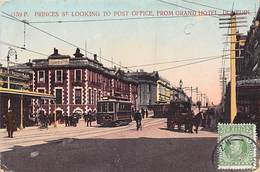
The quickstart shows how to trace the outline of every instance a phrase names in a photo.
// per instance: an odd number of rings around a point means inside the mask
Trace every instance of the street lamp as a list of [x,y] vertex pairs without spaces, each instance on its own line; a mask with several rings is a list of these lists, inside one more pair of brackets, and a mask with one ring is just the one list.
[[7,69],[8,79],[7,77],[8,81],[8,89],[10,89],[10,70],[9,72],[10,68],[9,70],[10,57],[15,56],[15,60],[17,60],[17,53],[15,49],[9,47],[9,49],[7,57]]

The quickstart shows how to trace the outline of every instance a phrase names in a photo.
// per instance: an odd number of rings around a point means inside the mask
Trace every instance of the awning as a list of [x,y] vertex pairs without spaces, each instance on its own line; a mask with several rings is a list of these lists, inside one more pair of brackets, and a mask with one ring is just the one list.
[[16,95],[20,95],[29,96],[33,98],[51,99],[55,99],[55,97],[49,94],[42,93],[29,91],[25,90],[21,90],[13,89],[4,88],[0,87],[0,94],[5,94]]

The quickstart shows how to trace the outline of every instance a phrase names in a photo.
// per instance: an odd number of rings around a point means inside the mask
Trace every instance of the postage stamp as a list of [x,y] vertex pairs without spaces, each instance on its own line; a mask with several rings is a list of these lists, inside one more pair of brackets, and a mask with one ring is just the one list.
[[219,134],[218,141],[218,169],[255,169],[256,167],[256,126],[253,124],[218,124],[218,136]]

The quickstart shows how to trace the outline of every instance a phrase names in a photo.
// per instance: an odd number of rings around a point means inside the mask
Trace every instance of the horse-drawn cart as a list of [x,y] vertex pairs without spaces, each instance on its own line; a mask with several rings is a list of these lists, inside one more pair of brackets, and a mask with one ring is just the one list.
[[172,130],[174,130],[176,125],[177,125],[180,131],[183,124],[185,129],[185,132],[192,132],[192,123],[193,115],[191,109],[191,103],[186,101],[172,101],[169,106],[167,118],[167,129]]

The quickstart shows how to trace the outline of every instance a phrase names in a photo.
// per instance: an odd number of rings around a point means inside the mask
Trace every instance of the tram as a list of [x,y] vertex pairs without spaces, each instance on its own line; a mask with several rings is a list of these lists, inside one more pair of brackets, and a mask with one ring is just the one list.
[[126,125],[132,122],[132,118],[131,109],[132,103],[128,101],[120,99],[114,98],[103,98],[103,100],[98,101],[97,104],[97,124],[99,124],[103,126],[115,126]]

